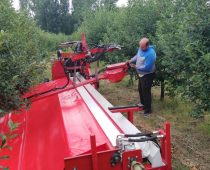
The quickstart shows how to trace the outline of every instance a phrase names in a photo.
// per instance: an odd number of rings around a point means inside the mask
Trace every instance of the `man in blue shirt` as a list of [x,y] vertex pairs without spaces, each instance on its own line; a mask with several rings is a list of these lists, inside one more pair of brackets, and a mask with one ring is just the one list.
[[137,53],[129,62],[131,66],[131,67],[135,67],[139,77],[139,83],[138,87],[140,99],[141,102],[144,106],[144,115],[147,116],[152,113],[151,106],[151,89],[153,81],[155,77],[155,69],[156,53],[154,47],[149,44],[149,39],[147,38],[142,38],[139,43],[139,48]]

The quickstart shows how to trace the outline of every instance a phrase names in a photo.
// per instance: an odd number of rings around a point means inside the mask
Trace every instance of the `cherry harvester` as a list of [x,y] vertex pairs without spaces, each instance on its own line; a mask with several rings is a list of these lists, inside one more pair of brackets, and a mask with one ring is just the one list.
[[[7,141],[7,145],[12,147],[5,148],[0,152],[0,156],[8,155],[9,159],[0,160],[0,166],[8,167],[12,170],[171,170],[170,124],[166,121],[165,128],[148,133],[142,133],[132,124],[133,120],[133,112],[143,110],[143,106],[131,105],[133,106],[119,106],[115,107],[100,94],[97,90],[100,80],[108,80],[114,83],[121,81],[126,75],[130,66],[126,63],[119,63],[108,66],[101,70],[96,70],[95,74],[91,74],[90,63],[99,61],[108,52],[120,50],[120,46],[112,44],[100,45],[95,45],[89,49],[84,34],[82,34],[82,41],[78,41],[68,42],[60,44],[60,48],[72,48],[71,52],[57,51],[58,58],[52,62],[52,80],[31,88],[30,92],[22,96],[30,100],[32,106],[27,110],[23,108],[19,114],[10,114],[0,118],[0,133],[6,133],[9,131],[8,122],[10,119],[14,122],[20,122],[19,126],[13,132],[16,136]],[[124,116],[120,113],[127,113],[127,117]]]

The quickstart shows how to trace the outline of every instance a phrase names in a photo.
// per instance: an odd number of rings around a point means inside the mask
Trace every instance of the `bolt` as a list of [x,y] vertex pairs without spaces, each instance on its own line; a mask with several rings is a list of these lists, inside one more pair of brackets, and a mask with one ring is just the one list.
[[115,166],[115,163],[111,163],[112,166]]

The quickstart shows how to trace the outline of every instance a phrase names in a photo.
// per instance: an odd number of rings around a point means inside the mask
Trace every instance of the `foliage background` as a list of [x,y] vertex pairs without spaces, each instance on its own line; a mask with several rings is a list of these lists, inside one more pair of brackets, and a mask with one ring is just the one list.
[[43,80],[43,72],[49,59],[50,52],[56,49],[56,44],[61,41],[65,40],[67,37],[61,34],[57,35],[47,33],[41,30],[32,19],[23,13],[18,13],[11,7],[11,3],[7,0],[2,0],[0,3],[0,69],[0,115],[7,113],[12,110],[21,108],[21,106],[25,106],[26,101],[21,98],[22,94],[28,91],[29,87],[38,83]]

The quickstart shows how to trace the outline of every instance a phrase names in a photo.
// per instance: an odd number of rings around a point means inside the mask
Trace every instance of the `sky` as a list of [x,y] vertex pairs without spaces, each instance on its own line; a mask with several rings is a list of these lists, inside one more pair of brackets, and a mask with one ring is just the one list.
[[122,6],[127,4],[127,0],[118,0],[117,4],[118,6]]
[[[127,1],[128,0],[118,0],[117,5],[117,6],[121,6],[126,5]],[[13,0],[13,4],[14,8],[18,10],[19,8],[19,0]]]
[[18,10],[19,8],[19,0],[13,0],[13,4],[14,8]]

